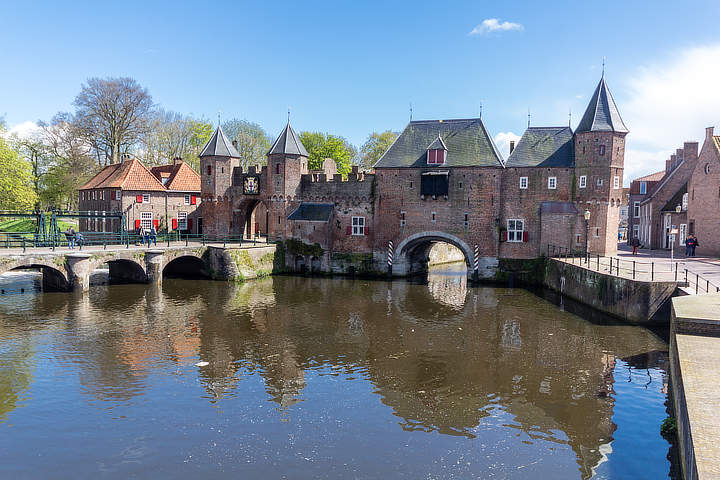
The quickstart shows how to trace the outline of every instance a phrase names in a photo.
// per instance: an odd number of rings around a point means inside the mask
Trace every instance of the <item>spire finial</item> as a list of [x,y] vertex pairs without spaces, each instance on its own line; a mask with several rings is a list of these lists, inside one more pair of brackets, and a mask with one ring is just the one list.
[[291,107],[288,106],[287,111],[287,120],[288,124],[290,123]]
[[218,113],[218,128],[220,127],[221,119],[221,111],[219,108]]
[[479,117],[482,118],[482,112],[483,106],[482,101],[480,101],[479,110]]
[[569,118],[568,122],[568,126],[571,127],[571,119],[572,115],[571,108],[569,108],[569,112],[568,116]]
[[411,101],[409,105],[410,120],[412,123],[413,113],[413,108],[412,103]]
[[605,64],[606,58],[604,55],[602,58],[602,75],[604,78],[605,68]]
[[527,125],[528,129],[530,127],[530,123],[531,117],[530,109],[528,107],[528,113],[527,117],[528,121],[527,120]]

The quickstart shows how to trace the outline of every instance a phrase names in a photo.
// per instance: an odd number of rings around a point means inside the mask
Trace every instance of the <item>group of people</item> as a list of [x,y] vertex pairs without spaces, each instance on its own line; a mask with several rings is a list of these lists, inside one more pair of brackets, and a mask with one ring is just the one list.
[[151,242],[155,245],[157,245],[157,231],[154,225],[147,229],[141,225],[138,229],[137,232],[138,237],[142,245],[146,245],[150,248]]
[[83,237],[81,233],[75,231],[73,227],[69,227],[64,233],[70,249],[74,249],[76,245],[81,247],[83,242]]
[[686,237],[685,244],[686,249],[685,253],[687,257],[694,257],[696,248],[699,244],[696,236],[691,234]]
[[[685,253],[686,257],[694,257],[696,248],[699,244],[696,236],[690,233],[685,240]],[[634,237],[631,242],[631,246],[633,247],[632,255],[637,255],[638,247],[641,245],[638,237]]]

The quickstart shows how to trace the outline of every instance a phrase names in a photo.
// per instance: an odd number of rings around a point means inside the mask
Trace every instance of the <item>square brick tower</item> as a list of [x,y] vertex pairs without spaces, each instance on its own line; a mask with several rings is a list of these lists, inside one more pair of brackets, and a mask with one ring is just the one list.
[[609,255],[616,255],[620,207],[622,203],[625,138],[628,132],[607,85],[603,75],[576,130],[574,138],[575,156],[575,189],[578,208],[582,214],[589,209],[589,250],[592,254]]
[[269,202],[268,209],[268,233],[270,238],[286,238],[286,227],[288,210],[292,211],[299,201],[301,180],[302,175],[309,173],[308,166],[308,153],[289,122],[275,141],[267,154],[267,162],[266,191]]
[[213,236],[225,236],[230,234],[232,216],[231,197],[232,176],[234,168],[238,167],[240,163],[240,155],[232,144],[227,138],[219,125],[212,137],[205,146],[199,156],[201,163],[200,177],[201,175],[202,215],[204,224],[203,233]]

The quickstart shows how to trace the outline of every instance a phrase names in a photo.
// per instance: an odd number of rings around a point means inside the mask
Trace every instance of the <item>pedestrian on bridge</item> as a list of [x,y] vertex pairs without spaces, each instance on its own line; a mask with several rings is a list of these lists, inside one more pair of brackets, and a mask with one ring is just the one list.
[[149,235],[149,237],[147,241],[147,246],[150,247],[150,242],[152,241],[156,247],[157,245],[157,231],[154,225],[150,228]]
[[68,241],[68,246],[70,249],[74,249],[75,239],[75,233],[73,227],[68,227],[66,231],[64,233],[66,237],[67,243]]

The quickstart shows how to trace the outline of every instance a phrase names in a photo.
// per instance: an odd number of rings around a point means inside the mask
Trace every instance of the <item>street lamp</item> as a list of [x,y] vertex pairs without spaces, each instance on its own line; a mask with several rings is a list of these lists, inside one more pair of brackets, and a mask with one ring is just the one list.
[[584,213],[585,225],[585,256],[586,264],[589,263],[589,247],[588,249],[589,241],[589,221],[591,213],[588,208]]

